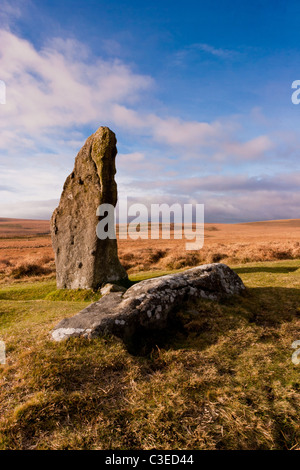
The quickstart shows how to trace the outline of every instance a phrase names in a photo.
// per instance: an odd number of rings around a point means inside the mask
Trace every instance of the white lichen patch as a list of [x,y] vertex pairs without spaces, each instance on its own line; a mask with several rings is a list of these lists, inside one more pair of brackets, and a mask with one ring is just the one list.
[[[173,312],[175,306],[182,304],[190,299],[194,299],[200,297],[214,301],[225,295],[238,293],[245,288],[240,278],[225,265],[207,265],[207,270],[202,266],[186,271],[185,276],[177,273],[166,277],[144,281],[128,289],[124,296],[116,294],[117,298],[110,303],[102,298],[78,314],[76,323],[64,321],[60,326],[52,334],[53,340],[60,341],[71,336],[95,337],[112,332],[118,336],[123,337],[124,325],[130,325],[133,332],[137,326],[150,327],[154,325],[159,328],[165,328],[165,321]],[[70,325],[84,325],[85,329],[77,328],[65,328]],[[84,322],[79,322],[79,316],[84,317]]]
[[72,336],[76,336],[81,334],[86,331],[85,329],[77,328],[61,328],[54,330],[52,333],[52,338],[56,341],[61,341],[68,338]]

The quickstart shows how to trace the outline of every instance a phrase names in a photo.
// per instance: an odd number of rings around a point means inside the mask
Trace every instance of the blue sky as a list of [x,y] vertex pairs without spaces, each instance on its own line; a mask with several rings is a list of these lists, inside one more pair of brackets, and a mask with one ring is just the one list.
[[163,1],[159,2],[75,0],[51,0],[36,1],[16,0],[11,2],[2,1],[0,8],[0,80],[6,81],[7,103],[0,106],[0,217],[49,218],[58,201],[65,178],[72,170],[75,156],[87,137],[101,125],[107,125],[116,133],[118,141],[117,178],[120,195],[128,195],[135,201],[148,203],[204,202],[206,222],[236,222],[285,218],[299,218],[300,193],[299,137],[300,107],[291,103],[291,83],[300,78],[299,2],[293,1]]

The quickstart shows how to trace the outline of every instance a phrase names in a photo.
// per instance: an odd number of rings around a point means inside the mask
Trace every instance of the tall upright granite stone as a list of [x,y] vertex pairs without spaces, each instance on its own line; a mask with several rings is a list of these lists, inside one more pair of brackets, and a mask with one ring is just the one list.
[[95,214],[98,206],[105,203],[115,206],[117,202],[117,187],[114,177],[116,172],[115,159],[117,152],[115,135],[108,127],[100,127],[94,134],[89,137],[75,159],[74,171],[68,176],[65,182],[59,205],[55,210],[51,219],[51,233],[56,262],[57,287],[73,289],[82,288],[91,288],[95,290],[100,287],[103,283],[121,280],[127,278],[126,271],[119,262],[117,250],[117,241],[113,239],[100,240],[97,236],[96,228],[100,218]]

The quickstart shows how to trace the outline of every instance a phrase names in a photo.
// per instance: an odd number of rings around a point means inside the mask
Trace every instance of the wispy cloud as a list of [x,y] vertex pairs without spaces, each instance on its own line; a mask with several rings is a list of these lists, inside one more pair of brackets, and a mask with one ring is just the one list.
[[116,103],[130,103],[136,100],[139,93],[150,86],[152,81],[150,77],[135,74],[125,65],[118,61],[105,61],[98,58],[88,62],[84,61],[85,51],[76,41],[55,41],[47,47],[38,52],[28,41],[20,38],[8,31],[0,30],[0,50],[1,54],[0,63],[2,78],[7,83],[7,104],[1,114],[1,128],[5,130],[14,127],[15,131],[22,130],[22,135],[31,134],[59,127],[63,129],[76,125],[84,125],[89,123],[105,121],[109,118],[112,105]]
[[0,23],[3,27],[8,28],[14,20],[20,17],[22,13],[22,8],[24,5],[24,0],[13,0],[15,1],[2,0],[0,4]]
[[297,191],[300,185],[300,172],[294,172],[282,174],[250,176],[246,174],[231,174],[223,175],[213,174],[201,177],[175,178],[166,179],[162,178],[135,183],[135,186],[149,190],[153,190],[153,188],[162,189],[170,194],[173,193],[184,195],[194,194],[199,196],[208,193],[216,193],[225,195],[229,193],[257,192],[261,191],[268,192],[280,191],[289,192],[293,192]]
[[[200,203],[205,205],[205,222],[218,222],[222,223],[247,221],[252,220],[265,220],[291,218],[299,218],[300,195],[298,190],[300,181],[300,172],[270,176],[264,175],[255,177],[241,174],[237,175],[211,175],[204,177],[194,177],[169,180],[162,179],[143,182],[135,181],[135,195],[142,191],[144,199],[149,205],[154,202],[160,204],[164,202],[172,204],[176,197],[176,201],[182,204],[189,203]],[[137,196],[132,202],[138,201]]]
[[217,48],[211,45],[203,43],[196,43],[192,45],[191,44],[190,49],[192,49],[196,50],[224,59],[235,59],[240,56],[240,52],[237,51],[224,48]]
[[[1,131],[0,148],[14,153],[26,149],[36,151],[37,145],[50,146],[54,135],[59,138],[75,127],[110,122],[133,133],[150,136],[157,143],[183,149],[195,154],[202,148],[210,147],[216,159],[225,159],[231,156],[250,159],[259,157],[265,152],[271,149],[272,143],[268,136],[259,136],[247,142],[238,142],[231,133],[230,124],[215,121],[211,123],[194,121],[186,121],[176,117],[161,117],[155,114],[142,113],[134,108],[144,91],[151,88],[153,81],[151,77],[134,73],[128,66],[118,60],[108,61],[98,58],[93,58],[85,46],[73,40],[53,39],[47,46],[38,51],[27,41],[6,30],[0,30],[0,65],[4,80],[7,84],[7,105],[1,109],[0,119]],[[69,136],[73,140],[72,131]]]
[[[270,194],[273,190],[273,201],[279,200],[279,194],[288,190],[289,185],[299,183],[296,174],[287,179],[276,175],[277,189],[274,180],[264,176],[257,178],[243,175],[223,177],[211,174],[217,165],[226,167],[234,173],[236,164],[242,165],[251,162],[275,161],[278,152],[283,153],[284,136],[280,136],[280,146],[274,137],[265,133],[243,133],[242,123],[238,128],[230,116],[208,122],[183,119],[177,116],[159,114],[151,109],[141,110],[140,102],[145,92],[151,92],[154,81],[150,76],[136,73],[126,64],[118,60],[107,60],[93,56],[85,45],[72,39],[53,38],[42,49],[36,49],[30,42],[3,28],[0,32],[0,62],[1,78],[7,84],[7,104],[0,107],[1,193],[0,215],[33,217],[34,203],[37,208],[36,216],[50,214],[59,196],[63,182],[72,168],[75,154],[86,138],[86,128],[96,128],[100,125],[110,125],[131,138],[135,145],[119,155],[117,165],[121,172],[118,176],[121,191],[129,191],[134,196],[165,199],[180,198],[185,202],[205,193],[205,202],[214,214],[218,208],[226,206],[226,214],[230,213],[244,217],[253,210],[243,203],[249,203],[255,190],[255,205],[261,214],[272,202]],[[219,49],[203,44],[193,45],[193,50],[224,59],[229,58],[232,51]],[[299,143],[288,138],[286,142],[294,153],[299,147]],[[203,173],[207,176],[199,178],[194,176]],[[241,191],[241,197],[236,198],[236,191]]]
[[46,200],[32,201],[8,202],[10,201],[0,203],[0,211],[1,217],[15,218],[34,219],[46,220],[49,219],[55,207],[58,205],[59,199],[54,199],[52,200]]
[[209,44],[203,43],[193,43],[182,48],[177,51],[173,55],[173,63],[176,65],[183,65],[187,62],[192,60],[211,59],[218,59],[224,61],[231,61],[240,59],[242,57],[242,53],[240,51],[224,48],[219,48]]

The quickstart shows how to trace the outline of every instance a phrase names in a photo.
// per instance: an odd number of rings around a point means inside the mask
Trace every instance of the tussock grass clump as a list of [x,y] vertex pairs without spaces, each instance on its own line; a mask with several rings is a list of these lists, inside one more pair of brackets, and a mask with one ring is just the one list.
[[27,264],[22,264],[12,270],[11,273],[12,277],[16,279],[19,279],[23,277],[27,277],[45,275],[51,273],[51,269],[40,265],[35,263],[25,263]]
[[155,264],[166,255],[167,251],[168,250],[163,250],[159,249],[151,252],[149,256],[149,260],[151,264]]
[[0,258],[0,265],[2,265],[6,267],[12,266],[12,265],[11,261],[6,258],[2,258],[1,260]]
[[[35,241],[31,239],[14,241],[10,239],[2,242],[8,244],[7,249],[5,248],[6,257],[1,259],[0,260],[0,278],[1,282],[6,282],[10,279],[45,278],[54,275],[55,271],[54,253],[50,247],[46,247],[41,242],[41,246],[35,245]],[[20,241],[20,247],[17,246]],[[25,247],[22,246],[24,243]]]
[[[141,243],[135,251],[127,251],[126,245],[119,243],[119,255],[121,263],[130,274],[141,271],[160,270],[174,270],[196,266],[201,264],[221,262],[231,264],[284,260],[300,259],[300,244],[296,241],[288,241],[280,242],[276,241],[266,242],[247,240],[244,242],[234,242],[231,240],[224,242],[205,242],[201,250],[195,251],[186,251],[184,241],[179,241],[175,243],[170,247],[167,241],[158,248],[149,248],[149,243],[144,245]],[[213,226],[206,229],[208,232],[219,233],[219,229],[214,230]]]

